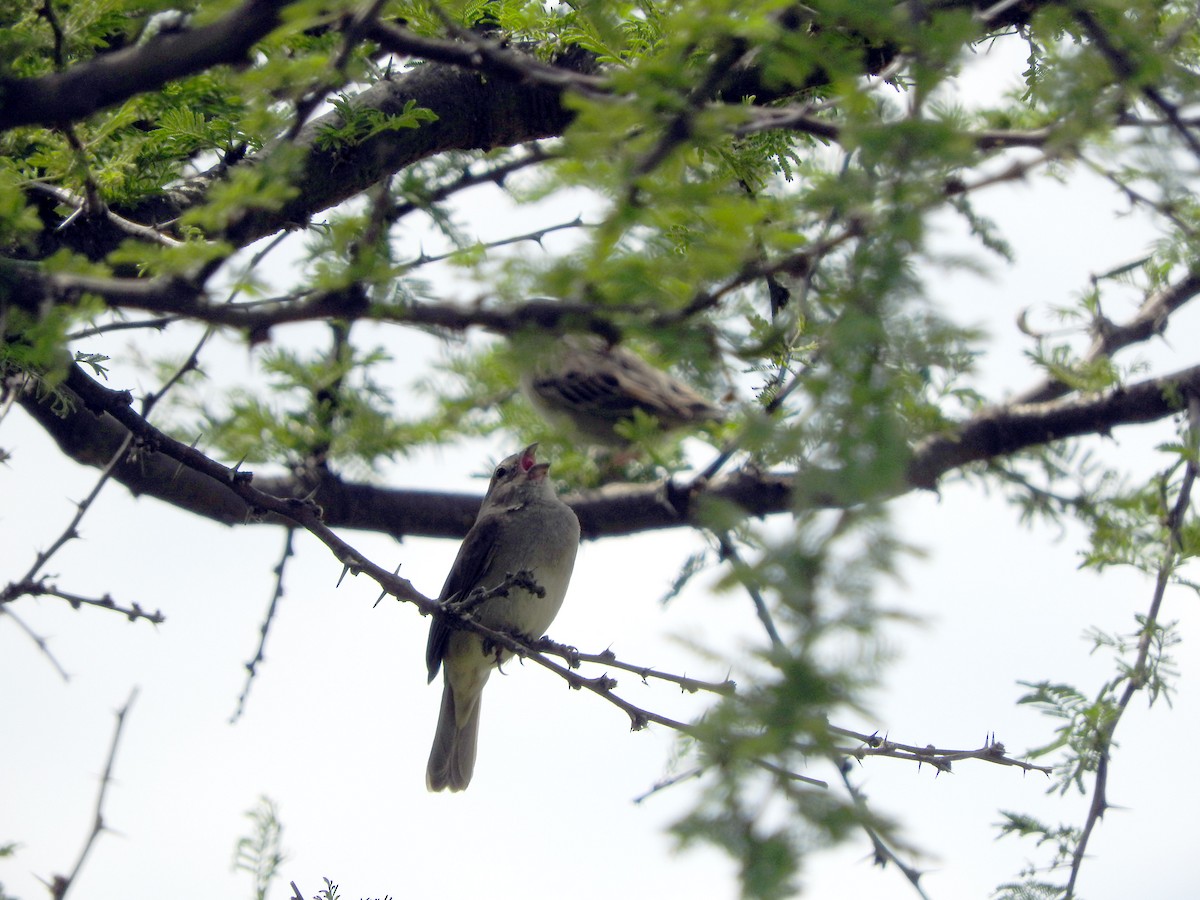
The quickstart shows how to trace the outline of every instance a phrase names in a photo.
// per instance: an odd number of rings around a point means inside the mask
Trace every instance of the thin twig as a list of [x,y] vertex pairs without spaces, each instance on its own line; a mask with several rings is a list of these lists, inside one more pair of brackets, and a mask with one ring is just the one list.
[[1188,403],[1189,431],[1188,438],[1189,452],[1178,494],[1166,520],[1168,532],[1151,602],[1143,620],[1134,663],[1121,677],[1125,685],[1120,697],[1098,729],[1095,740],[1096,772],[1088,813],[1072,856],[1069,878],[1064,890],[1064,897],[1073,897],[1090,838],[1096,826],[1109,806],[1107,798],[1108,777],[1115,732],[1133,697],[1146,686],[1147,666],[1167,586],[1182,554],[1183,542],[1182,533],[1197,474],[1197,454],[1200,447],[1200,397],[1191,396]]
[[995,24],[1003,14],[1011,9],[1027,1],[1025,0],[1002,0],[983,10],[977,11],[974,15],[975,20],[989,26]]
[[758,767],[773,774],[784,778],[791,782],[797,782],[818,788],[827,789],[829,784],[823,780],[801,774],[791,769],[758,757],[751,761]]
[[[10,384],[7,379],[0,380],[0,424],[5,419],[12,408],[21,392],[22,379],[28,379],[29,375],[20,375]],[[0,313],[0,334],[4,333],[4,316]],[[5,461],[6,455],[0,451],[0,462]]]
[[293,544],[295,528],[287,528],[283,552],[273,571],[276,577],[274,587],[267,614],[260,628],[260,638],[256,652],[253,658],[245,664],[247,675],[246,681],[237,701],[237,706],[229,721],[231,725],[236,723],[243,714],[250,690],[257,673],[257,665],[264,661],[265,646],[270,628],[276,612],[279,600],[284,596],[284,575],[288,559],[294,555]]
[[116,722],[105,768],[102,776],[93,819],[93,825],[82,850],[69,876],[55,876],[51,885],[51,893],[54,900],[64,900],[68,891],[76,882],[82,867],[97,837],[106,828],[103,815],[105,798],[108,787],[112,780],[112,774],[119,742],[126,716],[136,698],[138,691],[135,687],[126,702],[116,714]]
[[7,615],[30,639],[58,673],[64,682],[70,680],[70,676],[49,649],[47,640],[36,632],[6,605],[0,605],[0,615]]
[[850,780],[847,765],[837,765],[838,770],[844,785],[860,815],[859,823],[872,843],[876,863],[882,868],[890,861],[899,869],[922,900],[930,900],[920,884],[921,872],[903,861],[868,821],[869,813],[864,795]]
[[338,86],[346,80],[346,66],[355,47],[370,31],[384,4],[384,0],[371,0],[367,8],[352,17],[343,29],[341,47],[330,62],[328,75],[313,82],[304,92],[297,95],[291,124],[281,138],[281,143],[293,143],[313,113]]
[[182,316],[162,316],[153,318],[133,321],[117,321],[87,328],[67,334],[65,340],[70,341],[76,341],[116,331],[142,329],[153,329],[161,332],[169,325],[182,320]]
[[[1200,271],[1192,271],[1174,284],[1167,285],[1146,295],[1135,314],[1121,325],[1105,319],[1098,320],[1094,325],[1092,343],[1081,359],[1081,363],[1086,365],[1112,356],[1120,350],[1163,334],[1167,328],[1172,314],[1200,295]],[[1011,402],[1015,404],[1042,403],[1071,394],[1074,388],[1055,378],[1049,378],[1016,396]]]
[[1196,236],[1196,230],[1187,222],[1185,218],[1173,209],[1170,201],[1156,201],[1135,189],[1117,174],[1080,153],[1077,158],[1088,168],[1111,184],[1128,199],[1133,206],[1145,206],[1169,221],[1184,235],[1194,240]]
[[[105,206],[104,213],[108,221],[121,231],[148,242],[167,247],[182,247],[186,243],[163,233],[157,228],[132,221],[117,214]],[[87,211],[87,201],[73,192],[61,187],[37,181],[30,181],[27,186],[29,189],[46,194],[64,205],[71,206],[73,210],[68,220]]]
[[765,598],[750,576],[749,568],[740,555],[737,548],[733,543],[727,531],[715,532],[720,548],[721,559],[730,562],[733,572],[752,599],[756,614],[770,638],[773,647],[777,650],[785,650],[785,645],[776,627]]
[[[187,358],[178,366],[157,391],[146,395],[142,402],[142,416],[148,420],[152,408],[178,383],[190,372],[198,369],[200,352],[216,331],[215,325],[209,325],[193,347]],[[247,266],[247,271],[251,271],[264,260],[268,254],[278,247],[287,236],[286,232],[277,236],[254,254]],[[224,302],[225,306],[231,306],[243,288],[239,285],[233,288]]]
[[528,167],[557,158],[558,154],[548,152],[535,142],[526,146],[524,155],[491,166],[478,171],[472,171],[470,166],[465,167],[459,176],[435,189],[421,194],[419,199],[411,199],[405,203],[397,205],[395,216],[398,219],[414,211],[427,210],[434,205],[468,188],[490,183],[503,187],[505,180],[511,175]]
[[565,659],[572,668],[577,668],[580,663],[587,663],[608,666],[638,675],[645,682],[654,679],[676,684],[687,693],[705,692],[731,697],[736,691],[736,683],[730,679],[720,682],[707,681],[661,671],[655,668],[628,663],[619,660],[611,650],[606,650],[599,653],[584,653],[573,647],[557,643],[547,638],[542,638],[532,646],[539,652],[545,652]]
[[471,246],[458,248],[448,252],[436,255],[427,255],[423,253],[408,265],[413,268],[446,260],[461,254],[475,252],[479,250],[489,250],[508,245],[529,241],[536,243],[541,246],[543,239],[548,235],[555,232],[569,229],[587,227],[579,215],[570,221],[545,227],[523,234],[476,244]]
[[1,602],[10,602],[20,596],[52,596],[67,601],[75,610],[85,605],[111,610],[123,614],[131,621],[143,619],[157,625],[164,622],[165,618],[159,609],[150,613],[135,602],[127,607],[121,607],[108,593],[99,598],[83,596],[59,589],[56,585],[48,581],[45,576],[35,581],[12,583],[5,588]]
[[[91,507],[102,488],[112,475],[116,467],[124,458],[134,440],[134,434],[129,432],[102,471],[91,491],[76,507],[76,511],[71,520],[46,551],[38,551],[31,566],[23,576],[0,589],[0,610],[4,610],[8,604],[19,597],[36,591],[30,590],[44,583],[44,579],[39,579],[38,574],[45,565],[65,544],[79,536],[78,528],[84,516]],[[66,678],[64,670],[46,649],[44,640],[38,637],[27,627],[23,626],[25,631],[33,638],[38,646],[51,660],[58,671]]]
[[837,748],[836,752],[860,760],[869,756],[875,756],[903,760],[932,765],[940,772],[949,772],[954,761],[971,759],[1038,772],[1048,776],[1052,774],[1052,767],[1035,765],[1006,755],[1004,745],[990,736],[983,746],[977,749],[965,750],[939,748],[932,745],[920,746],[897,743],[876,734],[867,735],[832,725],[828,727],[831,734],[850,738],[861,742],[861,746],[854,748]]
[[659,792],[683,782],[701,776],[707,770],[703,767],[695,767],[683,773],[660,780],[654,783],[649,789],[633,798],[634,804],[640,804]]

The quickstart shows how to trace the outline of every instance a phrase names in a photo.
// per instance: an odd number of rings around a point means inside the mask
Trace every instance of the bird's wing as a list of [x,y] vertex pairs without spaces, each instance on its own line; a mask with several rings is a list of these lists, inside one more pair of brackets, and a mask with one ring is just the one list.
[[[500,518],[496,516],[487,516],[476,521],[465,537],[439,597],[439,602],[445,604],[461,599],[477,586],[490,567],[494,557],[497,531],[500,525]],[[427,643],[426,654],[429,682],[436,677],[453,627],[442,615],[434,614]]]
[[567,354],[560,367],[535,377],[533,386],[549,402],[559,405],[565,403],[576,409],[613,421],[624,418],[632,418],[634,409],[639,408],[650,414],[676,419],[680,417],[680,404],[700,398],[667,375],[656,370],[638,356],[619,347],[599,349],[589,345]]
[[556,407],[566,405],[610,420],[629,416],[631,412],[629,401],[616,374],[600,367],[573,361],[572,365],[560,372],[534,379],[533,387],[549,403]]
[[631,406],[635,406],[656,417],[666,426],[685,424],[703,418],[720,418],[721,411],[691,388],[666,373],[651,366],[639,357],[620,348],[614,348],[612,355],[622,390],[628,398]]

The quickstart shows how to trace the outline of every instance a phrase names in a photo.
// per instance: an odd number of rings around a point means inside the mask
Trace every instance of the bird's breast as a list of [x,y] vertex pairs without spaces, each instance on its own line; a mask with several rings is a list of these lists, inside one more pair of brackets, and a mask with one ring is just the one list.
[[[542,589],[540,595],[516,586],[509,587],[507,596],[497,596],[485,602],[477,613],[478,619],[487,626],[521,634],[536,639],[547,630],[561,607],[567,592],[579,543],[579,526],[574,514],[562,504],[552,522],[546,522],[547,512],[543,509],[537,513],[537,540],[526,542],[522,552],[515,559],[511,554],[499,553],[492,569],[485,580],[486,588],[501,583],[507,575],[523,569],[530,572],[535,583]],[[514,525],[519,528],[524,526],[517,520]]]

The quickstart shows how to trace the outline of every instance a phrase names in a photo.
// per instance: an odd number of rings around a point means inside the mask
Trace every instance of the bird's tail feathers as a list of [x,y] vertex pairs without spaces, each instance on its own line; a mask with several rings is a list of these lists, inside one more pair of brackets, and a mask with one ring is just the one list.
[[461,698],[456,712],[455,694],[448,681],[444,686],[438,722],[427,767],[426,782],[428,790],[437,792],[442,790],[461,791],[467,787],[472,777],[476,758],[481,691],[475,691],[470,698]]

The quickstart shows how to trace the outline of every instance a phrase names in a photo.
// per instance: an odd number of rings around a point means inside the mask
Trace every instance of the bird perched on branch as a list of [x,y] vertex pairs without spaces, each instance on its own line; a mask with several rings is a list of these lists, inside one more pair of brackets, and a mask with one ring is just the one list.
[[[547,476],[549,464],[536,462],[536,443],[504,459],[495,469],[477,518],[463,541],[439,598],[441,605],[454,605],[486,627],[536,641],[549,628],[565,597],[581,536],[575,512],[557,496]],[[431,683],[441,667],[444,674],[444,688],[437,727],[427,767],[426,782],[429,791],[465,790],[472,777],[476,756],[481,694],[492,669],[510,657],[510,651],[488,645],[479,634],[456,626],[445,616],[435,614],[427,643],[426,660]]]
[[663,430],[708,422],[723,422],[724,412],[691,388],[621,346],[610,345],[597,337],[572,335],[561,339],[522,373],[522,388],[536,408],[548,419],[568,420],[586,439],[605,445],[619,446],[629,443],[615,428],[619,423],[634,420],[638,411],[655,418]]

